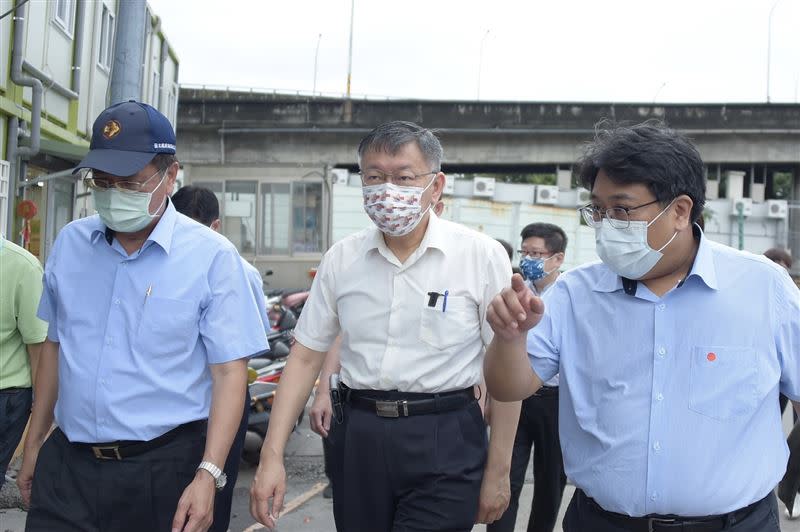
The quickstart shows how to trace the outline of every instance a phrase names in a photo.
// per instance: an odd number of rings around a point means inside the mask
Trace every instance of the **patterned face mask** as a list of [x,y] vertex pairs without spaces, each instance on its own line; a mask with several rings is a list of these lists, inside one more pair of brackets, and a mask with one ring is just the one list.
[[536,281],[550,274],[554,270],[545,271],[544,266],[545,262],[555,256],[553,256],[546,258],[532,258],[527,256],[523,256],[519,264],[520,269],[525,280],[532,281]]
[[365,211],[380,231],[389,236],[403,236],[413,231],[420,222],[425,214],[431,209],[431,203],[423,211],[421,203],[421,197],[434,181],[435,176],[428,185],[423,188],[408,186],[399,186],[390,182],[382,184],[366,186],[362,188]]

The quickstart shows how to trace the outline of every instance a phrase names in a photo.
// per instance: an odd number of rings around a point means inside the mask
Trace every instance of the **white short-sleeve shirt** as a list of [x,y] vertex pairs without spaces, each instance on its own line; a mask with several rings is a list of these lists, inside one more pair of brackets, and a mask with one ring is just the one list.
[[488,303],[505,287],[510,285],[511,266],[504,248],[494,239],[458,224],[439,219],[432,212],[426,233],[418,249],[402,265],[386,245],[382,233],[372,226],[338,242],[325,254],[311,289],[311,293],[295,330],[295,339],[307,348],[327,352],[337,335],[342,334],[341,361],[341,379],[350,388],[434,393],[465,388],[481,382],[483,355],[494,334],[485,319]]

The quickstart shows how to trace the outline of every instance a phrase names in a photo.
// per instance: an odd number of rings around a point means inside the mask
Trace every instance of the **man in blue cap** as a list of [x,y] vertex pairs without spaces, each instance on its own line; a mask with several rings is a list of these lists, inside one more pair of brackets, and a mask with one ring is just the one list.
[[[235,248],[227,239],[179,214],[169,200],[179,167],[175,154],[175,134],[167,118],[148,105],[130,101],[107,108],[95,121],[89,153],[75,170],[87,169],[85,179],[99,214],[70,223],[60,232],[46,265],[39,316],[50,323],[35,386],[36,397],[18,481],[23,497],[31,501],[26,530],[159,531],[166,530],[205,531],[212,523],[215,492],[226,485],[222,470],[240,419],[245,395],[247,357],[268,348],[255,301]],[[47,437],[54,416],[58,427]]]

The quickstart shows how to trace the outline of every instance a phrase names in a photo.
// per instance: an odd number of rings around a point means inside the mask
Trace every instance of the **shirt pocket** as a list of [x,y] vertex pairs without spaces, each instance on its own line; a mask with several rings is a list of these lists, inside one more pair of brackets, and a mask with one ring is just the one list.
[[757,362],[755,349],[749,347],[723,346],[695,346],[691,358],[689,397],[689,408],[693,411],[717,420],[724,421],[752,414],[758,406],[757,381]]
[[192,349],[198,338],[198,312],[197,305],[193,302],[161,297],[148,297],[144,306],[137,337],[137,343],[142,354],[157,356],[171,356],[183,354]]
[[428,307],[426,298],[422,313],[420,327],[420,339],[427,344],[439,350],[444,350],[459,345],[467,344],[475,336],[479,334],[479,326],[477,318],[477,308],[468,297],[451,297],[447,299],[446,309],[443,313],[441,297],[436,307]]

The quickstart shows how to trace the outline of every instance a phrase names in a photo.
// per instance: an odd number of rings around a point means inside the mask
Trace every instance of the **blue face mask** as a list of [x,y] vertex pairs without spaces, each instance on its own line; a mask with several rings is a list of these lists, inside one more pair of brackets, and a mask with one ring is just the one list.
[[553,272],[551,271],[545,271],[544,266],[545,262],[554,257],[552,256],[546,259],[540,258],[532,258],[527,256],[523,256],[520,261],[519,266],[525,280],[532,281],[537,281]]

